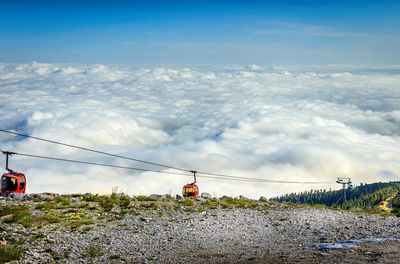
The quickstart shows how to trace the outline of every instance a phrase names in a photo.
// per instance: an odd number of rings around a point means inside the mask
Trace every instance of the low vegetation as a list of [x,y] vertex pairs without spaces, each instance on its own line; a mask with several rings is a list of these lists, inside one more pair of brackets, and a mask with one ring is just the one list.
[[11,246],[0,246],[0,263],[2,263],[9,262],[9,261],[22,259],[23,253],[23,249],[19,248],[21,247]]
[[[219,209],[231,210],[237,208],[259,210],[267,214],[270,208],[288,208],[310,206],[318,208],[327,207],[334,209],[348,209],[348,207],[330,203],[323,204],[324,201],[333,201],[339,193],[322,191],[312,191],[303,193],[286,195],[278,198],[268,200],[264,198],[258,201],[240,197],[227,197],[203,199],[174,199],[170,195],[158,196],[146,196],[142,195],[134,197],[115,193],[111,195],[86,194],[82,195],[77,194],[56,196],[49,200],[44,201],[34,198],[27,202],[15,200],[4,200],[0,207],[0,221],[4,226],[16,234],[12,239],[6,236],[0,236],[6,244],[0,245],[0,263],[23,258],[24,246],[27,242],[32,243],[45,243],[48,247],[47,254],[55,261],[68,258],[70,251],[56,252],[51,250],[52,239],[46,236],[46,230],[50,229],[55,230],[76,231],[82,233],[90,232],[97,226],[105,226],[108,222],[119,221],[128,216],[136,218],[141,222],[155,221],[154,215],[161,217],[172,214],[177,211],[189,214],[193,212],[202,213],[201,222],[219,215],[212,210]],[[377,201],[389,194],[393,196],[399,189],[399,183],[391,183],[387,185],[382,184],[373,186],[363,185],[353,190],[354,194],[348,194],[349,202],[347,206],[362,208],[366,212],[375,212],[373,205],[379,204]],[[110,259],[120,259],[119,255],[111,254],[99,246],[85,248],[82,258],[95,258],[101,256],[106,256]],[[400,194],[393,199],[393,214],[400,216]],[[133,232],[140,232],[140,225],[132,229],[122,222],[117,224],[122,228],[129,228]],[[156,211],[151,218],[147,217],[145,211]],[[23,228],[30,228],[34,230],[27,235]],[[359,196],[366,188],[372,192]],[[281,225],[277,221],[275,225]]]
[[400,193],[399,191],[392,201],[392,213],[397,216],[400,217]]

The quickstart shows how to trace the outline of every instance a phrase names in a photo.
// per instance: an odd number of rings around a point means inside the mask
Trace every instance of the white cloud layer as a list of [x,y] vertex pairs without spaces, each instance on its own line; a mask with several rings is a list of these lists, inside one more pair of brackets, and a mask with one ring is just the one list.
[[[256,198],[261,195],[270,196],[312,188],[339,188],[335,181],[338,176],[350,176],[355,183],[394,180],[400,180],[400,66],[377,67],[340,65],[282,66],[197,66],[193,67],[175,66],[118,66],[34,63],[30,64],[0,64],[0,127],[36,136],[174,166],[197,170],[277,180],[298,181],[330,181],[331,185],[264,184],[206,179],[198,179],[200,190],[218,195],[226,194],[235,196],[241,194]],[[137,172],[12,156],[10,167],[27,174],[29,192],[50,191],[64,193],[82,192],[109,193],[114,185],[130,194],[180,193],[181,187],[192,179],[182,176]],[[0,148],[12,151],[136,167],[151,168],[141,164],[93,154],[29,139],[18,138],[0,132]],[[5,169],[4,158],[0,168]]]

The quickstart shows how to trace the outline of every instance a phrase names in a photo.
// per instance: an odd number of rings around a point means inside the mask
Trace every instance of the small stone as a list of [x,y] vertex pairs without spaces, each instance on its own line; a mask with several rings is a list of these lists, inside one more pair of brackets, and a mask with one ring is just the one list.
[[201,197],[207,199],[211,199],[212,198],[210,194],[205,192],[203,192],[202,194],[201,192]]
[[8,215],[7,215],[0,217],[1,222],[2,221],[7,220],[12,218],[13,216],[14,215],[10,214]]
[[40,254],[36,252],[32,252],[28,253],[28,255],[33,256],[35,258],[40,258]]
[[38,194],[37,197],[41,200],[45,201],[49,201],[54,199],[54,196],[48,193],[40,193],[42,194]]

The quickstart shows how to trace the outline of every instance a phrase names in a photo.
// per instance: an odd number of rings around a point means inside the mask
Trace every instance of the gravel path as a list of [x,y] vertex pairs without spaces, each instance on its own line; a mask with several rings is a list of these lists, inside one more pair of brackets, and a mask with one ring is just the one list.
[[[288,206],[274,206],[270,205],[261,210],[236,208],[232,209],[211,209],[201,212],[192,212],[189,207],[181,207],[172,211],[158,210],[147,210],[134,214],[126,214],[123,219],[105,220],[75,230],[56,224],[49,225],[39,231],[36,227],[26,228],[2,224],[1,228],[3,233],[13,236],[20,234],[29,235],[41,233],[41,239],[29,241],[24,245],[27,250],[23,260],[13,262],[16,263],[53,263],[54,259],[57,263],[185,263],[189,262],[202,263],[362,263],[370,262],[379,263],[400,263],[399,249],[400,241],[369,242],[359,243],[357,247],[327,250],[318,249],[314,244],[371,238],[391,238],[400,239],[400,218],[336,210],[312,208],[295,208]],[[61,257],[54,258],[55,252]]]

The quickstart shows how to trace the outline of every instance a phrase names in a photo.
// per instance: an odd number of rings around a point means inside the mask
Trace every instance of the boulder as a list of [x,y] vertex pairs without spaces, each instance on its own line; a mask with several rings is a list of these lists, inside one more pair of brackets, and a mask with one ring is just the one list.
[[202,197],[198,196],[194,199],[199,202],[204,202],[206,199]]
[[242,200],[249,200],[247,197],[240,195],[239,194],[239,199]]
[[205,192],[203,192],[202,194],[201,192],[201,197],[207,199],[211,199],[212,198],[210,194]]
[[39,200],[48,201],[53,200],[55,198],[56,194],[50,193],[39,193],[41,194],[37,194],[37,198],[41,199]]
[[228,197],[229,199],[229,196],[224,195],[219,199],[225,201]]
[[75,204],[73,203],[80,203],[83,201],[79,199],[72,199],[71,202],[71,203]]
[[173,197],[169,194],[164,194],[164,196],[163,194],[161,198],[164,199],[170,199]]
[[265,196],[261,196],[259,199],[260,202],[267,202],[268,200]]
[[175,196],[176,200],[183,200],[183,197],[180,195],[176,194],[176,198]]

